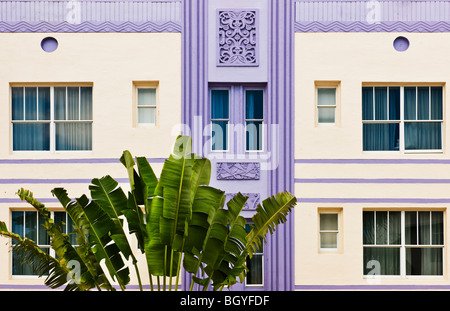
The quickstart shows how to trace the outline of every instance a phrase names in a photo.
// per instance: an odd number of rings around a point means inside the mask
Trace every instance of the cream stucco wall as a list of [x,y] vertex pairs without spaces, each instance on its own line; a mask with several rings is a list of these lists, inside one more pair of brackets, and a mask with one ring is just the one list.
[[[449,53],[450,47],[450,34],[446,33],[296,33],[295,39],[295,157],[297,161],[295,168],[296,187],[294,192],[300,201],[295,213],[295,283],[299,289],[310,285],[433,284],[450,284],[448,278],[448,264],[444,263],[444,277],[388,278],[372,280],[363,278],[362,227],[362,213],[364,209],[373,208],[403,210],[431,209],[446,210],[450,204],[438,202],[450,197],[448,183],[422,183],[419,179],[450,179],[450,168],[448,164],[436,163],[418,164],[395,162],[391,164],[369,162],[380,159],[449,159],[449,128],[450,110],[446,107],[450,100],[446,87],[450,79]],[[362,127],[361,88],[363,83],[407,83],[418,84],[437,83],[444,86],[444,139],[443,152],[406,154],[398,152],[362,152]],[[317,126],[315,120],[315,85],[317,81],[340,81],[339,122],[334,126]],[[342,208],[342,250],[336,253],[320,253],[318,245],[318,208]],[[398,178],[411,180],[405,183],[376,183],[364,180],[352,183],[332,182],[325,180],[334,178],[353,179]],[[406,36],[410,42],[409,50],[398,53],[393,47],[393,40],[400,35]],[[356,159],[369,160],[365,163],[351,162],[346,164],[332,163],[312,163],[308,161],[319,159]],[[448,215],[444,212],[445,241],[448,241]],[[444,250],[444,260],[449,258],[448,246]],[[406,204],[406,199],[426,199],[422,202],[416,200]],[[380,199],[367,204],[367,199]],[[321,203],[325,197],[331,203]],[[432,203],[427,199],[436,199],[438,203]]]
[[[2,33],[0,37],[2,48],[0,52],[1,71],[0,78],[0,160],[32,159],[119,159],[124,150],[130,150],[134,156],[145,156],[149,158],[166,158],[171,151],[181,120],[181,33],[62,33],[52,34],[30,33]],[[12,152],[11,146],[10,93],[10,83],[26,84],[30,83],[50,85],[72,83],[87,83],[93,86],[93,150],[88,152]],[[115,178],[127,178],[127,172],[121,163],[90,163],[12,164],[8,162],[0,162],[0,179],[39,179],[40,183],[13,182],[0,184],[0,219],[9,223],[11,209],[28,207],[24,203],[5,203],[7,199],[15,199],[17,189],[23,187],[32,190],[37,198],[52,199],[51,190],[55,187],[66,187],[71,198],[88,192],[88,184],[81,182],[59,183],[43,182],[42,179],[81,179],[89,180],[109,174]],[[158,82],[158,126],[136,127],[134,121],[133,82]],[[44,281],[27,278],[11,278],[10,261],[5,239],[1,238],[0,245],[0,284],[42,284]],[[59,45],[57,50],[51,53],[44,52],[39,45],[45,36],[54,36],[58,41]],[[158,175],[162,166],[162,163],[153,163],[152,166]],[[145,258],[141,258],[142,271],[146,271]],[[57,203],[48,203],[47,208],[58,207]],[[132,284],[137,284],[136,278],[132,277]]]

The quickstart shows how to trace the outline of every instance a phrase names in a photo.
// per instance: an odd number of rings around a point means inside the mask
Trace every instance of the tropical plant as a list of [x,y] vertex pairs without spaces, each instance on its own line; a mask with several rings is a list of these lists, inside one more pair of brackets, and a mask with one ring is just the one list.
[[[89,187],[90,199],[86,194],[72,200],[64,188],[56,188],[51,191],[74,222],[74,232],[77,236],[77,245],[71,245],[69,235],[62,233],[62,224],[55,224],[51,218],[49,210],[40,202],[35,199],[29,190],[19,189],[18,196],[33,206],[44,219],[44,226],[57,256],[53,257],[39,249],[35,242],[8,231],[5,223],[0,221],[0,235],[13,239],[12,249],[23,261],[33,265],[40,276],[46,275],[45,284],[51,288],[66,286],[64,290],[115,290],[114,281],[122,291],[130,281],[130,267],[126,264],[129,260],[134,267],[141,291],[143,287],[136,257],[129,243],[129,236],[135,235],[140,252],[145,255],[151,290],[177,289],[180,281],[181,265],[191,276],[190,291],[196,282],[204,290],[210,288],[217,290],[243,281],[247,270],[246,261],[265,241],[267,233],[273,233],[277,225],[287,221],[287,216],[296,203],[296,199],[288,192],[282,192],[268,198],[258,205],[256,212],[252,219],[251,232],[245,231],[246,221],[240,214],[248,198],[239,193],[225,204],[225,192],[210,186],[211,164],[207,158],[199,157],[191,152],[192,140],[187,136],[178,136],[173,152],[164,163],[159,180],[145,157],[133,157],[129,151],[124,151],[120,160],[127,170],[129,179],[129,192],[125,192],[110,175],[93,179]],[[75,262],[78,268],[77,276],[71,271]],[[152,284],[155,278],[157,285]]]

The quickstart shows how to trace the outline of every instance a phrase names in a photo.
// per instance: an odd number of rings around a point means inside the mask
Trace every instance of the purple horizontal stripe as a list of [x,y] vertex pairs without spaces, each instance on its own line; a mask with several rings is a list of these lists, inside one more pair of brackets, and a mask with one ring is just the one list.
[[[120,163],[120,160],[116,158],[86,158],[84,159],[0,159],[0,164],[116,164]],[[166,160],[163,158],[148,158],[147,160],[151,163],[162,163]]]
[[395,203],[422,204],[435,204],[450,203],[450,199],[444,198],[434,198],[436,199],[430,198],[297,198],[299,203],[392,203],[397,204]]
[[296,159],[295,162],[297,164],[450,164],[450,159]]
[[443,184],[450,183],[450,179],[410,179],[388,178],[371,179],[359,178],[301,178],[295,179],[295,183],[355,183],[373,183],[378,184],[376,183],[385,184],[385,183],[392,184],[409,184],[413,183],[428,184]]
[[353,21],[349,22],[345,21],[328,21],[324,22],[316,21],[304,21],[300,22],[295,22],[294,29],[295,32],[417,32],[421,33],[438,32],[448,32],[450,29],[450,22],[446,21],[428,22],[418,21],[408,22],[398,21],[394,22],[388,21],[382,21],[379,23],[372,23],[372,24],[362,21]]
[[450,285],[295,285],[294,288],[296,290],[446,290],[450,289]]
[[[81,184],[90,183],[92,179],[0,179],[0,184],[75,184]],[[120,183],[125,183],[129,181],[129,179],[125,178],[115,178],[116,181]]]

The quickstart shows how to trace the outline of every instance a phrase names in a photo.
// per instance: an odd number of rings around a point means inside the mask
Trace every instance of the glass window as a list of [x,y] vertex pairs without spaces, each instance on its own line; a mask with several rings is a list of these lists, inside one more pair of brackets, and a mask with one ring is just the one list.
[[137,102],[138,124],[141,125],[155,125],[156,123],[157,106],[156,105],[156,88],[137,88]]
[[[13,138],[12,145],[13,151],[49,151],[54,150],[58,151],[75,150],[92,150],[92,87],[11,87],[12,107],[12,124]],[[51,106],[54,110],[54,118],[51,117]],[[54,123],[55,132],[52,134],[51,129]]]
[[[263,262],[264,258],[264,252],[263,247],[257,250],[253,255],[251,259],[247,257],[247,262],[246,264],[248,269],[246,277],[246,285],[259,286],[263,286],[264,264]],[[247,232],[250,232],[251,228],[249,224],[247,224],[246,227]]]
[[[363,151],[436,150],[441,150],[442,146],[443,100],[442,87],[433,87],[423,86],[419,87],[411,86],[400,87],[399,85],[394,87],[362,87],[362,94],[363,143]],[[401,108],[404,112],[403,120],[401,117]],[[403,100],[400,94],[403,93]]]
[[337,250],[338,248],[339,231],[338,218],[338,213],[320,213],[319,217],[320,227],[319,233],[320,237],[320,250]]
[[[12,232],[32,240],[38,245],[40,249],[50,255],[55,256],[54,250],[50,249],[50,237],[47,235],[46,230],[43,226],[44,220],[42,216],[38,212],[32,211],[12,211],[11,215],[12,217]],[[73,222],[66,212],[51,212],[51,216],[54,220],[56,224],[62,223],[63,233],[69,234],[69,238],[72,245],[76,245],[76,234],[73,234]],[[22,262],[21,257],[17,252],[13,250],[12,255],[12,275],[39,275],[34,272],[36,267],[30,264]]]
[[363,239],[364,275],[379,275],[443,275],[443,248],[444,244],[443,233],[443,212],[437,211],[363,211]]
[[263,148],[263,133],[264,111],[264,90],[247,90],[245,93],[245,114],[246,136],[246,151],[261,151]]
[[211,92],[211,112],[212,134],[212,150],[217,151],[224,151],[228,149],[228,136],[229,114],[229,90],[225,90],[213,89]]
[[337,88],[318,87],[317,90],[317,102],[318,124],[335,124],[336,120],[336,96]]

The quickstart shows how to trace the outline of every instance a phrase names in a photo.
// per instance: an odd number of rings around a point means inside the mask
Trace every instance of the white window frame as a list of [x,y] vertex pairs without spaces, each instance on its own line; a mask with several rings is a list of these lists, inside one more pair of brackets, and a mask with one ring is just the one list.
[[[243,111],[245,132],[244,139],[244,148],[246,153],[258,153],[266,151],[266,133],[267,129],[266,122],[266,93],[264,88],[258,88],[244,87],[242,97],[243,95]],[[263,91],[263,119],[247,119],[245,115],[246,113],[246,97],[247,91]],[[251,150],[247,149],[247,122],[254,122],[252,121],[258,122],[262,122],[261,127],[261,149],[255,150]]]
[[[23,228],[23,232],[19,236],[25,237],[25,232],[26,228],[25,221],[25,212],[32,212],[36,213],[37,224],[36,229],[37,229],[36,236],[39,237],[39,230],[47,230],[39,226],[38,215],[39,214],[36,210],[24,209],[12,209],[10,212],[10,218],[11,222],[9,227],[12,228],[12,212],[22,212],[24,221]],[[16,279],[38,279],[40,275],[13,275],[13,254],[11,250],[10,255],[10,274],[11,278]],[[39,248],[49,249],[49,255],[55,258],[56,254],[55,251],[49,244],[42,245],[38,243],[40,238],[37,238],[38,241],[34,241]],[[64,210],[51,210],[50,213],[50,218],[54,220],[55,218],[55,212],[64,212],[66,215],[66,222],[65,220],[66,228],[66,233],[70,233],[67,228],[68,221],[67,220],[69,216]]]
[[[417,278],[424,279],[422,278],[433,279],[443,279],[445,275],[446,266],[445,245],[446,244],[445,237],[445,212],[441,210],[425,209],[397,210],[388,209],[386,210],[380,210],[363,210],[363,212],[368,211],[375,212],[379,211],[386,212],[391,212],[397,211],[401,212],[401,223],[400,228],[401,240],[400,244],[388,244],[378,244],[380,245],[375,244],[371,245],[363,244],[363,248],[368,247],[391,247],[400,249],[400,275],[363,275],[363,279],[373,279],[374,277],[381,278],[390,278],[413,279]],[[409,211],[414,212],[424,211],[429,212],[443,212],[444,244],[440,245],[434,245],[430,243],[429,245],[406,245],[405,228],[405,212]],[[442,263],[443,267],[442,275],[406,275],[406,248],[426,248],[428,247],[433,248],[442,248]],[[376,229],[376,214],[374,214],[374,225]],[[389,224],[387,227],[388,232],[386,236],[389,236]],[[430,226],[430,233],[431,235],[432,226]],[[389,222],[389,215],[388,220]]]
[[[315,121],[316,127],[334,127],[340,125],[340,109],[339,111],[340,103],[340,81],[315,81]],[[335,89],[335,105],[319,105],[319,89]],[[319,110],[322,108],[334,108],[334,122],[330,123],[319,122]]]
[[[156,127],[158,123],[158,111],[159,113],[158,106],[158,90],[157,86],[136,86],[136,123],[138,127]],[[151,89],[155,90],[155,104],[153,105],[139,105],[139,90],[141,90],[142,89]],[[140,123],[139,120],[139,110],[141,109],[154,109],[155,111],[155,122],[153,123]]]
[[[210,128],[210,135],[211,139],[210,142],[209,151],[213,153],[222,153],[229,152],[231,143],[230,138],[231,140],[230,133],[231,135],[230,126],[232,118],[231,113],[232,91],[232,87],[210,87],[208,92],[209,96],[208,104],[208,116]],[[228,119],[214,119],[211,117],[212,105],[212,91],[228,91]],[[227,137],[226,142],[226,149],[219,149],[213,150],[213,121],[222,122],[227,122],[226,129],[226,133]]]
[[[340,217],[339,212],[334,212],[331,211],[327,212],[319,212],[319,248],[321,252],[337,252],[339,249],[340,243],[339,238],[340,240]],[[335,230],[322,230],[320,226],[321,224],[321,216],[326,214],[332,215],[336,215],[337,224],[337,229]],[[333,248],[329,247],[322,247],[321,238],[321,237],[323,233],[332,233],[336,235],[336,247]]]
[[[438,120],[405,120],[404,113],[404,87],[416,87],[416,117],[417,115],[417,91],[418,87],[429,87],[430,105],[429,109],[431,110],[431,87],[442,87],[442,100],[443,118],[445,115],[445,90],[443,84],[423,84],[419,83],[413,84],[388,84],[363,84],[362,87],[387,87],[388,91],[387,92],[387,114],[389,117],[389,87],[400,87],[400,120],[362,120],[362,124],[399,124],[399,150],[363,150],[363,153],[377,154],[378,153],[382,154],[391,153],[400,154],[439,153],[443,153],[444,147],[444,119]],[[406,150],[405,145],[405,123],[414,123],[420,122],[437,123],[441,123],[441,149]],[[373,92],[374,99],[373,100],[373,104],[375,101],[375,92]],[[374,103],[374,114],[375,117],[375,105]],[[363,140],[362,145],[363,147]]]
[[[247,281],[247,277],[246,275],[244,283],[245,287],[264,287],[265,279],[265,263],[264,246],[266,245],[263,245],[263,249],[262,252],[258,250],[252,255],[254,256],[256,255],[261,256],[262,266],[261,270],[262,276],[262,283],[260,284],[248,284]],[[250,221],[249,223],[251,223]]]
[[[71,153],[90,153],[94,150],[92,145],[91,150],[56,150],[56,123],[88,123],[93,124],[93,114],[92,116],[92,120],[67,120],[68,109],[66,109],[66,120],[56,120],[54,113],[54,91],[55,87],[66,87],[66,108],[68,104],[67,95],[67,87],[78,87],[81,93],[81,87],[89,87],[93,88],[92,84],[82,84],[66,84],[62,85],[54,84],[49,85],[45,84],[34,84],[30,85],[26,84],[10,84],[10,92],[13,87],[20,87],[24,88],[24,92],[26,87],[33,87],[37,89],[37,95],[40,87],[50,87],[50,120],[12,120],[12,95],[11,93],[10,108],[10,149],[13,154],[25,154],[29,153],[38,154],[48,154]],[[13,147],[14,141],[13,124],[18,124],[20,123],[28,124],[29,123],[46,123],[50,124],[50,141],[49,150],[14,150]],[[81,109],[79,109],[79,114],[81,114]],[[93,144],[93,137],[91,137],[92,143]],[[24,98],[24,106],[25,104],[25,96]],[[94,104],[92,102],[92,110]],[[82,98],[79,95],[79,100]],[[25,116],[25,109],[24,114]]]

